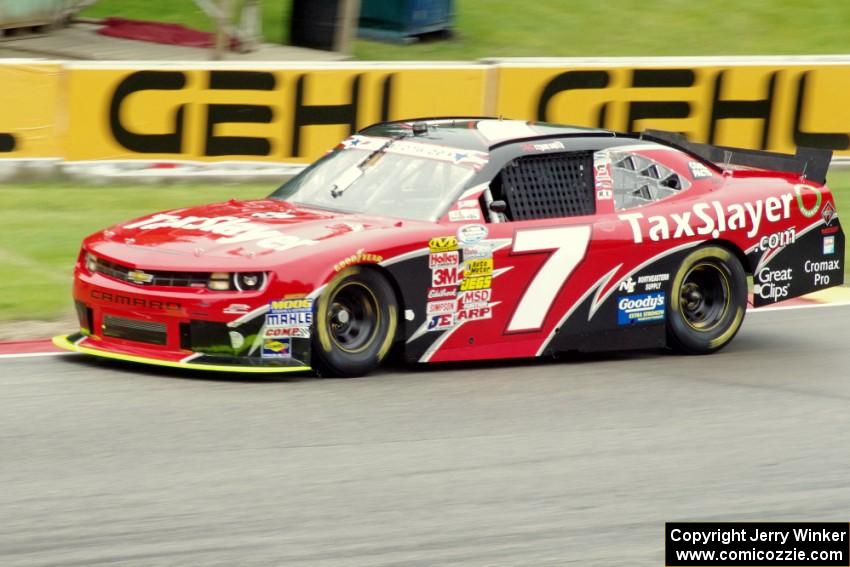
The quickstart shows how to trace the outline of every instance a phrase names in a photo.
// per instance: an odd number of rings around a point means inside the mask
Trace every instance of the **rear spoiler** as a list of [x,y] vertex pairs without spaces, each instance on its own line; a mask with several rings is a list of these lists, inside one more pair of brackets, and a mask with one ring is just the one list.
[[726,164],[731,164],[782,172],[797,173],[819,184],[824,184],[832,156],[832,150],[798,147],[795,155],[690,142],[684,135],[674,132],[648,129],[641,134],[640,138],[671,145],[722,168]]

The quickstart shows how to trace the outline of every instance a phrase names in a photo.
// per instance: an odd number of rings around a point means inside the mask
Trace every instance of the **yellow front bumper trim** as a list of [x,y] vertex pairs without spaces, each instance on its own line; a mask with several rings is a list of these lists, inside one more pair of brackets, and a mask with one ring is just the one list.
[[69,335],[61,335],[52,338],[52,343],[59,348],[103,358],[150,365],[196,370],[220,372],[243,373],[261,373],[265,374],[276,373],[302,372],[311,370],[310,366],[272,367],[261,367],[229,365],[202,364],[189,362],[176,362],[134,355],[111,352],[79,345],[69,340]]

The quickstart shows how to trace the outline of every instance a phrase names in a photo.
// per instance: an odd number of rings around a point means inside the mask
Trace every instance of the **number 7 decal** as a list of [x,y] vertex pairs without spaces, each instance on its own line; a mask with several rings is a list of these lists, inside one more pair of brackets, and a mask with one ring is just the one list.
[[588,225],[521,230],[516,231],[512,254],[539,252],[551,250],[552,253],[533,278],[519,302],[507,329],[508,332],[535,330],[540,329],[556,297],[566,281],[577,265],[584,259],[591,235],[591,227]]

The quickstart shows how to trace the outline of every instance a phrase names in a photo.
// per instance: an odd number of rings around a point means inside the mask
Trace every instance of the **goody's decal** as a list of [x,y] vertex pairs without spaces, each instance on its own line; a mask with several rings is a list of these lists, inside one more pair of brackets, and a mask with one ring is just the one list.
[[617,299],[617,316],[619,325],[627,325],[637,323],[644,323],[664,320],[666,303],[665,296],[663,292],[624,296]]

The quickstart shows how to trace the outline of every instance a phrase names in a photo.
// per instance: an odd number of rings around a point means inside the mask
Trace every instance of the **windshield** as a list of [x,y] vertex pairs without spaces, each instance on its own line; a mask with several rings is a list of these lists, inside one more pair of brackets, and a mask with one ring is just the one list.
[[300,204],[341,211],[400,217],[417,220],[435,220],[467,183],[477,169],[486,162],[486,153],[460,150],[404,140],[358,136],[353,136],[274,192],[270,197]]

